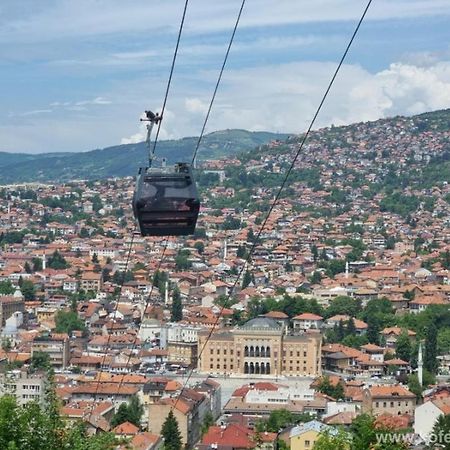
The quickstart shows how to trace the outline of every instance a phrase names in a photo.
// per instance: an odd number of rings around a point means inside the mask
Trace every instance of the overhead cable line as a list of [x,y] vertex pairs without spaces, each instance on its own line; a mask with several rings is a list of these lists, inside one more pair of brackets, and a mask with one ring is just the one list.
[[[116,299],[116,304],[113,312],[113,316],[116,317],[117,315],[119,303],[123,287],[128,269],[129,264],[135,235],[136,226],[135,224],[132,234],[127,254],[125,268],[123,272],[119,286],[119,292]],[[95,390],[93,403],[95,403],[98,393],[100,383],[101,369],[105,364],[106,358],[108,354],[108,350],[110,345],[110,341],[113,334],[109,333],[106,346],[101,364],[100,370]],[[88,421],[91,417],[95,406],[92,406]]]
[[[208,334],[204,343],[197,356],[197,361],[200,359],[220,320],[226,306],[229,302],[232,294],[236,288],[238,283],[242,276],[255,250],[260,237],[266,226],[268,220],[274,208],[278,202],[282,192],[295,165],[314,124],[341,68],[353,42],[370,7],[372,0],[369,0],[348,43],[342,56],[331,78],[323,96],[306,132],[303,137],[292,161],[287,171],[282,183],[254,240],[253,244],[237,277],[224,303],[219,312],[213,325]],[[183,385],[181,390],[177,397],[172,409],[175,408],[183,392],[186,388],[193,374],[194,368],[192,368],[189,373]]]
[[[202,139],[216,95],[219,86],[231,48],[233,43],[237,28],[239,24],[242,13],[246,0],[242,0],[242,1],[237,17],[229,42],[227,48],[224,59],[215,87],[209,106],[203,125],[192,159],[192,164],[194,164],[198,149]],[[159,270],[164,258],[167,247],[168,241],[166,241],[166,244],[163,250],[158,267],[155,272]],[[146,310],[150,301],[154,285],[152,285],[151,291],[148,297],[144,311]],[[132,353],[135,349],[137,345],[133,345],[128,361],[126,366],[128,366]],[[140,330],[142,319],[139,329]]]
[[[163,117],[167,102],[174,70],[182,32],[184,25],[189,0],[185,0],[182,16],[177,37],[176,45],[173,56],[169,75],[160,116]],[[136,224],[133,231],[127,258],[126,263],[126,268],[121,281],[119,298],[122,291],[126,273],[128,269],[132,246],[134,241],[134,232],[136,228]],[[161,127],[161,121],[159,119],[157,131],[153,145],[153,155],[155,151]],[[103,357],[102,366],[104,365],[109,348],[111,334],[109,334],[104,355]],[[166,242],[161,259],[156,270],[159,270],[163,260],[164,254],[167,248],[168,240]],[[100,382],[100,377],[99,375],[97,382],[94,398],[94,403],[98,394]],[[150,300],[153,289],[153,283],[151,289],[143,314],[143,316]],[[116,315],[118,309],[119,299],[117,299],[114,315]],[[123,380],[123,376],[119,385],[118,390],[119,391]],[[92,416],[93,408],[92,409],[88,419]],[[134,346],[138,338],[136,334]]]
[[205,130],[211,111],[222,77],[228,58],[234,39],[240,20],[244,6],[245,6],[246,0],[242,0],[241,6],[238,13],[236,21],[234,27],[227,49],[221,69],[214,90],[208,109],[203,125],[202,129],[195,148],[192,159],[192,164],[195,168],[195,162],[198,150],[204,134]]
[[[175,48],[172,61],[170,72],[165,93],[163,104],[160,115],[161,119],[163,119],[165,110],[170,88],[173,75],[180,42],[185,20],[189,0],[186,0],[185,3],[179,29]],[[155,154],[155,151],[159,136],[161,127],[162,120],[159,120],[156,135],[154,140],[152,153]]]

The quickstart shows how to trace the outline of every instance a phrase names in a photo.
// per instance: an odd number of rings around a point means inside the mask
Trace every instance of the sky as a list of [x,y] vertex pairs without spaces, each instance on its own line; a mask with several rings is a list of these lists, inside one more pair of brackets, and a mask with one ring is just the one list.
[[[1,0],[0,7],[0,151],[33,153],[71,151],[84,151],[143,140],[144,130],[138,119],[145,109],[161,109],[185,0]],[[231,128],[293,133],[305,132],[366,4],[366,0],[247,0],[207,127],[206,132]],[[450,107],[450,0],[374,0],[314,128],[352,123],[399,115],[409,115]],[[199,135],[242,0],[190,0],[161,132],[160,140]]]

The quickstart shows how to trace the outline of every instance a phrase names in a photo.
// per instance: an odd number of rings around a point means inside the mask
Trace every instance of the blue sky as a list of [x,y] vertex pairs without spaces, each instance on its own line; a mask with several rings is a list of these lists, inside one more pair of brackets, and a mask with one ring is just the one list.
[[[161,107],[184,1],[177,0],[3,0],[0,4],[0,150],[14,152],[81,151],[142,140],[144,131],[137,120],[146,108],[157,110]],[[365,5],[365,0],[248,0],[241,21],[207,129],[240,128],[300,133],[306,128]],[[374,0],[371,8],[316,126],[338,125],[400,114],[410,114],[450,107],[450,0]],[[198,135],[225,51],[241,0],[190,0],[185,26],[161,135],[163,139]]]

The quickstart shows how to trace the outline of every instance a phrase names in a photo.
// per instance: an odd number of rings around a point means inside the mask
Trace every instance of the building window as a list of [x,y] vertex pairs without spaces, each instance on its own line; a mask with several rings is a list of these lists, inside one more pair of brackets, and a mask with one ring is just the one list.
[[394,407],[394,403],[392,400],[390,403],[390,407],[393,408]]
[[309,440],[305,440],[305,447],[310,447],[311,444]]
[[376,402],[375,403],[376,408],[380,407],[379,406],[379,402],[378,401]]
[[307,353],[305,350],[303,353],[304,358],[305,357],[307,357]]
[[223,352],[224,355],[227,355],[227,349],[224,349]]
[[387,402],[383,402],[383,407],[386,408],[387,406]]
[[213,364],[210,364],[210,369],[213,369]]
[[211,347],[210,352],[211,356],[214,352],[214,351]]

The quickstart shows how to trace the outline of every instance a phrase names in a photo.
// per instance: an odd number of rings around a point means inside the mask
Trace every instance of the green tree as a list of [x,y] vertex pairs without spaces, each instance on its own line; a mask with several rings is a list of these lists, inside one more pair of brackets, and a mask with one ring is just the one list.
[[48,371],[51,367],[50,357],[49,354],[41,351],[36,351],[35,353],[34,351],[31,360],[31,369],[32,371],[43,370]]
[[182,446],[182,441],[181,434],[179,428],[178,422],[171,409],[162,427],[161,434],[164,440],[164,450],[181,450]]
[[15,289],[10,280],[3,280],[5,281],[0,281],[0,295],[12,295],[15,291]]
[[175,259],[175,265],[177,270],[180,271],[189,269],[192,265],[191,261],[189,260],[190,252],[189,250],[185,249],[180,249]]
[[424,367],[430,372],[434,374],[437,372],[438,365],[437,356],[437,329],[435,324],[431,323],[428,329],[425,341]]
[[447,437],[450,436],[450,415],[440,415],[435,424],[433,428],[433,434],[436,438],[436,442],[434,442],[430,448],[437,449],[450,450],[450,444]]
[[6,352],[7,352],[11,351],[12,347],[12,344],[10,339],[8,338],[3,338],[1,342],[1,348]]
[[142,416],[144,411],[144,408],[139,399],[135,394],[130,399],[128,403],[122,403],[119,407],[117,412],[111,420],[111,426],[115,427],[127,421],[135,425],[140,428]]
[[331,300],[330,304],[325,313],[327,317],[331,317],[335,315],[347,315],[351,317],[355,317],[361,310],[361,306],[360,302],[351,297],[345,296],[338,296],[332,300]]
[[246,270],[243,277],[242,284],[242,289],[244,289],[249,286],[249,285],[252,281],[252,277],[251,273],[247,270]]
[[344,399],[345,395],[344,394],[344,388],[341,382],[338,382],[335,386],[330,382],[330,378],[327,376],[323,376],[319,383],[318,388],[319,392],[334,398],[334,399],[339,400]]
[[354,336],[356,333],[356,328],[354,320],[354,318],[352,317],[348,320],[346,330],[347,335],[352,336]]
[[26,262],[25,263],[24,268],[25,272],[29,274],[32,273],[32,269],[28,261]]
[[369,342],[377,345],[379,344],[381,327],[380,324],[378,317],[374,316],[369,316],[367,322],[368,327],[367,330],[366,335]]
[[70,425],[63,420],[59,413],[59,405],[52,393],[53,387],[46,395],[46,401],[44,406],[32,401],[20,407],[13,396],[0,396],[0,448],[7,450],[59,450],[63,449],[84,450],[113,450],[119,444],[113,434],[109,433],[93,436],[87,435],[85,424]]
[[237,258],[245,259],[247,255],[247,251],[245,246],[241,245],[239,245],[237,249],[237,253],[236,254]]
[[25,300],[30,301],[35,299],[35,293],[36,295],[35,287],[32,281],[30,280],[25,280],[24,279],[20,288]]
[[55,250],[53,254],[49,257],[48,262],[48,267],[53,269],[56,270],[62,270],[67,268],[70,267],[70,266],[65,259],[58,251],[59,250]]
[[317,246],[314,243],[311,247],[311,253],[313,257],[314,262],[316,262],[318,260],[319,254]]
[[311,276],[309,280],[312,284],[320,284],[321,280],[322,280],[322,276],[320,271],[314,271]]
[[59,333],[67,333],[69,336],[75,330],[84,331],[82,332],[86,333],[86,327],[84,321],[80,318],[76,312],[72,310],[73,311],[58,311],[55,317],[56,331]]
[[327,433],[321,433],[315,443],[314,442],[313,450],[351,450],[351,436],[346,432],[341,429],[335,434]]
[[194,245],[194,246],[197,250],[200,255],[202,255],[204,253],[205,247],[204,243],[201,241],[197,241]]
[[173,322],[177,322],[181,321],[183,317],[182,304],[181,295],[180,290],[176,287],[175,287],[172,293],[171,321]]
[[43,263],[42,259],[38,257],[34,257],[33,259],[32,257],[33,270],[34,272],[39,271],[41,271],[43,268]]
[[207,432],[212,425],[214,425],[214,419],[212,413],[209,411],[208,411],[205,416],[202,423],[201,428],[201,432],[202,436],[207,433]]
[[396,345],[396,356],[401,359],[407,362],[409,362],[411,357],[412,352],[412,348],[410,338],[406,330],[402,330],[402,331],[397,340]]

